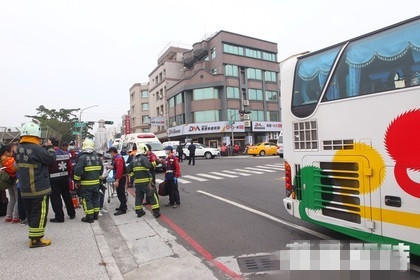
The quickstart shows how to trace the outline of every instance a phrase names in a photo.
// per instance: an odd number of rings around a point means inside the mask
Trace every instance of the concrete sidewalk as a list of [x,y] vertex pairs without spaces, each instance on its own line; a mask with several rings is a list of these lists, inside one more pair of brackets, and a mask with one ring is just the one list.
[[[11,280],[18,279],[33,280],[82,279],[109,279],[108,275],[99,250],[97,244],[91,225],[80,222],[82,211],[78,208],[76,219],[72,220],[66,219],[65,223],[57,224],[47,223],[46,233],[45,237],[52,240],[52,244],[49,247],[29,249],[28,229],[27,225],[6,223],[3,216],[0,221],[0,247],[2,252],[0,260],[1,274],[0,278]],[[53,217],[53,212],[50,206],[49,218]]]
[[[5,223],[2,216],[0,222],[0,247],[2,251],[0,260],[1,274],[0,279],[50,280],[65,279],[93,279],[97,280],[146,279],[216,279],[215,275],[203,260],[187,249],[177,241],[177,237],[172,234],[154,218],[147,209],[147,215],[141,218],[136,217],[134,209],[134,198],[129,194],[129,212],[125,215],[114,217],[113,211],[99,218],[99,222],[92,224],[81,223],[80,219],[83,215],[83,210],[77,209],[76,219],[72,220],[66,219],[65,223],[57,224],[47,222],[46,237],[52,240],[52,244],[44,248],[29,249],[28,229],[27,225]],[[113,210],[118,206],[118,198],[113,198],[110,204],[106,202],[106,207]],[[54,215],[50,206],[49,219]]]
[[[105,219],[101,219],[99,224],[105,236],[117,264],[125,280],[126,279],[198,279],[202,280],[211,279],[217,279],[212,270],[208,267],[204,261],[179,243],[176,236],[169,232],[167,228],[161,225],[159,221],[153,217],[150,211],[146,210],[146,215],[138,219],[134,210],[134,198],[129,193],[128,198],[128,204],[129,210],[126,215],[115,216],[110,212]],[[108,209],[114,209],[119,206],[118,198],[113,198],[111,203]],[[165,208],[162,211],[164,214]]]

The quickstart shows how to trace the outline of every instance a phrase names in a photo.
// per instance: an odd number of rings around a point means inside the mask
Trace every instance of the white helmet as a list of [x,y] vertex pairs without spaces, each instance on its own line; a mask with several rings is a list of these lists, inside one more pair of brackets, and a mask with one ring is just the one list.
[[87,138],[83,141],[82,146],[82,150],[94,150],[94,141],[92,139],[88,138]]
[[41,138],[41,129],[39,125],[33,122],[28,122],[23,125],[21,129],[21,137],[24,136],[32,136],[36,137]]
[[137,150],[136,155],[145,155],[147,153],[148,149],[146,145],[142,143],[141,143],[137,145]]

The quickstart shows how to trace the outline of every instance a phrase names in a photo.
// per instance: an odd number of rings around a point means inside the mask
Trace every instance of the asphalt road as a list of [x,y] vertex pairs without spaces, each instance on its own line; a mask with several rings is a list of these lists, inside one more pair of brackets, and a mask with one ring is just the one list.
[[[321,240],[318,234],[323,234],[332,239],[348,240],[348,237],[321,227],[304,222],[291,216],[285,211],[282,201],[285,195],[284,184],[284,173],[282,169],[283,161],[278,157],[254,157],[248,158],[239,157],[235,158],[218,158],[209,160],[201,159],[197,160],[195,166],[190,166],[184,161],[181,165],[182,179],[187,181],[180,182],[181,207],[176,209],[162,207],[162,212],[216,258],[229,262],[234,262],[236,258],[246,255],[270,253],[285,249],[287,244],[300,240]],[[305,228],[297,229],[263,216],[265,214]],[[161,204],[167,203],[167,199],[162,197]],[[163,179],[163,174],[159,174],[157,178]],[[313,230],[316,234],[309,232],[307,230]]]

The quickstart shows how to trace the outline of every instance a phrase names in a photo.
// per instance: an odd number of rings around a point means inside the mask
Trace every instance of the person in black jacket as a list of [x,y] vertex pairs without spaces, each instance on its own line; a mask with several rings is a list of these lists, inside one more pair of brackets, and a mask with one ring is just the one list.
[[45,147],[41,147],[41,131],[40,126],[32,122],[23,125],[21,132],[21,136],[20,143],[17,149],[16,160],[18,170],[17,175],[19,182],[24,205],[27,215],[29,228],[30,248],[43,247],[50,245],[52,241],[43,239],[46,225],[49,205],[49,195],[51,192],[48,167],[55,162],[56,155],[49,139]]
[[178,157],[180,162],[183,162],[183,156],[184,158],[183,150],[183,146],[181,142],[177,147],[176,151],[177,150]]
[[74,170],[74,179],[77,185],[80,186],[84,211],[86,216],[81,219],[82,222],[91,223],[98,219],[100,209],[99,204],[99,196],[100,178],[103,173],[103,164],[101,160],[94,150],[94,142],[90,139],[85,139],[82,145],[82,151]]
[[191,165],[191,161],[194,167],[195,165],[195,157],[196,145],[195,147],[194,143],[192,143],[188,146],[189,154],[189,160],[188,164]]

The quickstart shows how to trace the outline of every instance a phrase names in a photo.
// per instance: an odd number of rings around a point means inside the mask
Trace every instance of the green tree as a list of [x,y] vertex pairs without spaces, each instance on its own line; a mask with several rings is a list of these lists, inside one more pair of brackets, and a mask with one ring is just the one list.
[[[81,109],[49,109],[42,105],[40,105],[36,110],[36,115],[27,115],[24,117],[28,117],[39,122],[43,131],[43,137],[55,137],[64,142],[69,142],[75,140],[77,136],[73,135],[74,130],[78,131],[79,130],[74,128],[75,123],[79,121],[76,113]],[[88,130],[92,129],[92,125],[87,125],[87,133],[86,133],[88,137],[92,137]]]

